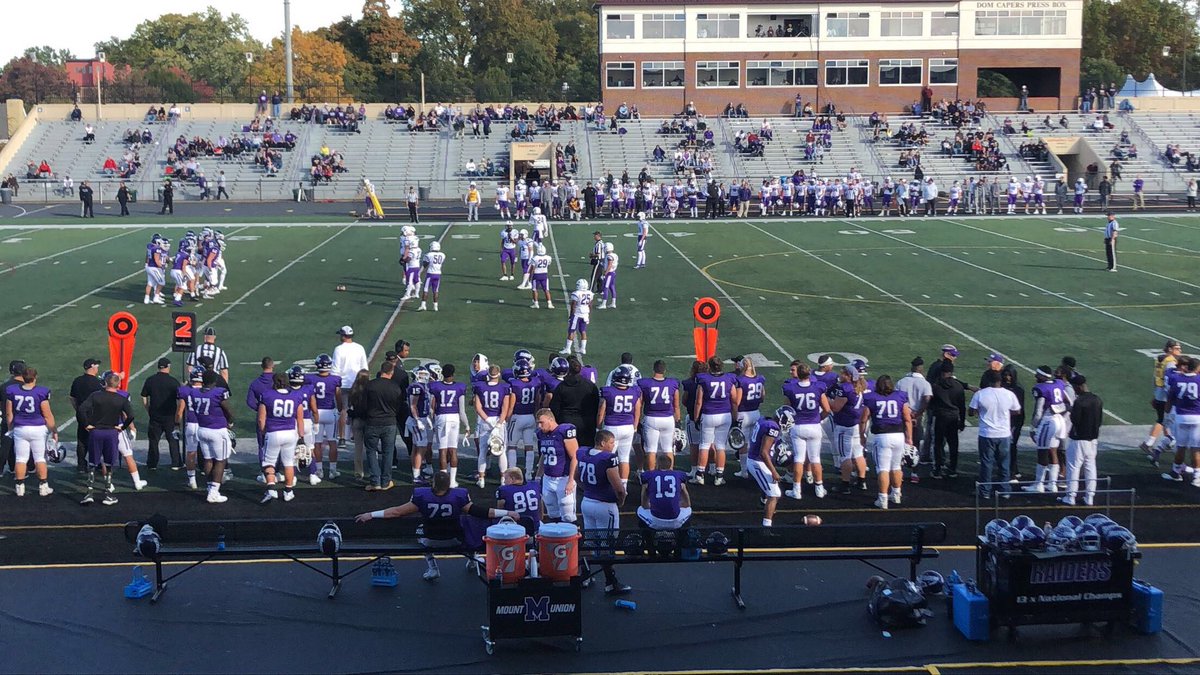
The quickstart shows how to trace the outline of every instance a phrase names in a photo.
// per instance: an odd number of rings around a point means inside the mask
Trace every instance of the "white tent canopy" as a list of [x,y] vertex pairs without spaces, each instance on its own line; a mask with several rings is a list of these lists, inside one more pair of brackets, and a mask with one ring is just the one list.
[[1200,90],[1194,90],[1185,92],[1167,89],[1157,81],[1153,73],[1149,73],[1145,80],[1140,82],[1134,79],[1132,75],[1127,75],[1125,82],[1116,98],[1163,97],[1200,96]]

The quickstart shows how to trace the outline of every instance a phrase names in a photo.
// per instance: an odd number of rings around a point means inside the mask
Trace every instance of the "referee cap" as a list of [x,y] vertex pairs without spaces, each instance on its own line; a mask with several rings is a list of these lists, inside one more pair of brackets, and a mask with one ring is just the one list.
[[950,344],[943,344],[941,348],[942,352],[951,356],[956,357],[959,355],[959,351],[954,345]]
[[205,337],[215,337],[217,333],[213,327],[210,326],[205,328],[203,333]]

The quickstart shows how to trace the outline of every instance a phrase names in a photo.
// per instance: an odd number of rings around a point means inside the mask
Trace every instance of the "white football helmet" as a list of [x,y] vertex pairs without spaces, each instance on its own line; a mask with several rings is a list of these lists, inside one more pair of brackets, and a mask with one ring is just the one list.
[[428,249],[432,252],[440,252],[441,248],[440,242],[436,241],[431,242]]
[[311,450],[307,445],[300,441],[295,448],[295,458],[298,466],[305,469],[312,458]]
[[546,249],[544,245],[538,244],[536,250],[536,254],[540,256],[546,255]]
[[642,212],[638,212],[636,217],[640,220],[644,220],[646,217],[646,215],[644,211]]
[[410,225],[406,225],[402,227],[402,234],[405,236],[411,236],[415,234],[415,228]]
[[540,208],[541,207],[534,207],[533,210],[533,215],[540,215],[542,212]]
[[588,289],[589,285],[587,281],[583,279],[578,279],[576,283],[576,291],[583,291]]
[[528,238],[529,236],[529,231],[526,229],[522,229],[519,231],[519,235],[524,238]]
[[606,243],[605,244],[605,250],[608,254],[614,251],[614,245],[610,242]]

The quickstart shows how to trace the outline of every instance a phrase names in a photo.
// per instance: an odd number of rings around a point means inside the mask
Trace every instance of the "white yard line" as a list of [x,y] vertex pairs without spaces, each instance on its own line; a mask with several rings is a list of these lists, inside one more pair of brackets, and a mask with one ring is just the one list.
[[[990,352],[1004,353],[942,319],[890,292],[884,288],[869,281],[855,273],[812,253],[793,243],[761,228],[752,223],[747,223],[753,228],[793,249],[802,253],[857,280],[896,302],[905,306],[919,314]],[[1029,373],[1035,373],[1033,369],[1011,358],[1007,358],[1009,362]],[[1129,422],[1106,410],[1111,417],[1122,424],[1129,424]],[[858,227],[859,223],[852,223]]]
[[[1007,239],[1082,258],[1103,264],[1107,262],[1103,259],[1045,244],[1000,233],[947,219],[947,222],[971,230]],[[1169,277],[1123,264],[1119,264],[1119,267],[1174,283],[1200,289],[1200,285],[1193,283]],[[1127,235],[1121,234],[1118,239],[1124,239]]]
[[547,221],[548,238],[550,242],[554,260],[558,271],[558,276],[563,294],[563,299],[562,304],[569,314],[571,305],[570,294],[566,280],[566,276],[563,271],[561,261],[554,237],[554,225]]
[[[397,304],[394,310],[368,353],[368,362],[373,361],[377,353],[393,326],[404,304],[405,300],[401,299]],[[438,242],[442,242],[450,231],[454,222],[449,222],[442,233],[437,239]],[[402,266],[401,271],[402,280],[404,273],[404,269]]]
[[69,307],[73,307],[79,302],[98,292],[122,282],[126,281],[138,275],[144,274],[144,270],[139,270],[104,284],[94,289],[63,304],[56,305],[51,309],[12,327],[0,332],[0,338],[7,336],[18,330]]
[[[1165,339],[1171,339],[1172,336],[1100,308],[1069,297],[1062,293],[1054,292],[1027,281],[921,245],[868,227],[860,223],[851,223],[851,221],[843,221],[856,227],[872,233],[907,245],[999,277],[1007,279],[1047,295],[1058,298],[1066,302],[1094,312]],[[1200,349],[1197,345],[1180,340],[1181,344],[1193,349]]]
[[19,218],[28,215],[51,209],[63,204],[55,204],[36,209],[32,211],[27,211],[16,216],[13,218]]
[[141,227],[136,230],[130,230],[108,237],[49,255],[22,263],[8,268],[0,269],[0,275],[49,260],[116,239],[146,228]]
[[[211,325],[234,308],[242,305],[248,297],[307,257],[315,252],[349,229],[352,225],[345,225],[341,229],[306,252],[301,254],[247,291],[226,307],[196,328],[197,333]],[[133,381],[156,366],[158,360],[171,355],[173,351],[167,350],[146,363],[137,371],[128,377],[128,381]],[[74,417],[59,426],[60,431],[67,428],[75,423],[75,418]],[[256,227],[252,224],[245,227]]]
[[779,342],[754,319],[750,315],[717,281],[698,266],[687,256],[667,237],[662,235],[652,224],[650,230],[654,236],[670,247],[686,262],[711,283],[725,299],[781,353],[789,362],[795,359]]

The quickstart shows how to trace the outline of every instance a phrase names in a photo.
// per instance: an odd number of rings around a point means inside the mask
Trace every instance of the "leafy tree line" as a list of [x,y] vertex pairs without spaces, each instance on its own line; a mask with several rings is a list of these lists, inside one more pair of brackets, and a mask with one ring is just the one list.
[[[599,95],[598,19],[591,0],[405,0],[394,9],[384,0],[365,0],[361,13],[313,30],[293,29],[293,69],[297,100],[315,102],[417,100],[422,73],[427,100],[595,100]],[[223,15],[212,8],[189,14],[170,13],[138,24],[130,35],[99,41],[96,45],[117,68],[114,80],[103,83],[105,102],[159,101],[164,102],[251,101],[264,88],[269,94],[285,88],[283,39],[277,37],[265,45],[254,38],[240,14]],[[1127,72],[1141,78],[1152,71],[1166,87],[1181,88],[1185,53],[1192,73],[1189,88],[1200,82],[1197,30],[1200,0],[1084,0],[1081,87],[1122,80]],[[0,99],[19,97],[31,102],[70,100],[76,93],[62,67],[72,54],[49,46],[32,47],[0,70]],[[94,100],[95,91],[77,92],[85,100]],[[1170,54],[1163,57],[1162,46],[1171,46]]]
[[[346,16],[330,26],[293,30],[293,75],[297,101],[322,102],[415,100],[420,96],[420,74],[424,74],[427,100],[554,100],[562,97],[562,82],[568,83],[571,99],[595,99],[599,96],[596,17],[590,0],[408,0],[394,10],[383,0],[366,0],[358,17]],[[95,45],[117,69],[114,78],[103,83],[105,102],[144,101],[186,102],[251,100],[261,91],[285,91],[284,45],[281,36],[264,45],[251,35],[246,21],[237,13],[226,16],[212,8],[189,14],[169,13],[137,25],[129,36],[101,40]],[[74,93],[61,64],[73,55],[48,47],[32,48],[0,72],[0,98],[19,97],[32,101],[69,100]],[[85,100],[95,100],[91,88],[81,94]]]

